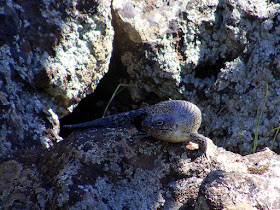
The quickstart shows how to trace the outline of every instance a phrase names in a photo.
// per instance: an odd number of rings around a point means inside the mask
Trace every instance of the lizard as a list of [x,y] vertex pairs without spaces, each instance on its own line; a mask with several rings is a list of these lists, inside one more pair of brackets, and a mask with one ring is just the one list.
[[190,141],[198,144],[200,150],[206,153],[208,138],[197,132],[201,124],[202,119],[202,115],[200,109],[194,104],[190,102],[183,100],[172,100],[170,101],[165,101],[149,106],[134,110],[113,115],[98,119],[88,122],[78,124],[68,125],[64,125],[65,128],[76,129],[96,128],[105,127],[119,127],[128,123],[136,124],[140,124],[141,129],[142,129],[148,134],[157,139],[173,143],[180,142]]

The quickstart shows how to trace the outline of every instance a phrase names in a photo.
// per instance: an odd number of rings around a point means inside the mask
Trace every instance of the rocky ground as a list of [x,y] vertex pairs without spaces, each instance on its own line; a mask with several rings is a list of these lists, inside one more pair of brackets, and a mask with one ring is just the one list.
[[[62,1],[19,1],[5,0],[0,2],[0,208],[41,209],[81,208],[102,209],[179,209],[195,208],[200,209],[280,209],[279,196],[279,161],[280,143],[279,127],[280,105],[280,5],[278,1],[252,0],[146,1],[116,0]],[[165,143],[139,135],[137,128],[131,125],[113,129],[85,130],[72,133],[62,128],[62,124],[80,122],[99,118],[118,84],[125,84],[126,89],[113,100],[108,113],[116,113],[170,99],[181,99],[193,102],[203,111],[203,122],[199,132],[213,140],[215,145],[210,144],[211,158],[205,158],[199,151],[191,149],[190,145]],[[69,117],[75,108],[74,114]]]

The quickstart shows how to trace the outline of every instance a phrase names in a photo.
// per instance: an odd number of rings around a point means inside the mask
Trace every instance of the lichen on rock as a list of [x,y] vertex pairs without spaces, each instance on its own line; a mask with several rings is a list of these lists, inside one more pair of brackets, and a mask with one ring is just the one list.
[[65,2],[43,1],[39,3],[35,1],[22,1],[16,2],[8,0],[1,3],[1,26],[0,55],[1,101],[1,127],[0,138],[1,156],[12,150],[17,150],[35,147],[50,147],[55,142],[62,139],[59,135],[59,119],[72,111],[79,101],[88,94],[93,92],[103,75],[108,71],[112,48],[114,31],[111,24],[110,1],[94,2],[74,1]]

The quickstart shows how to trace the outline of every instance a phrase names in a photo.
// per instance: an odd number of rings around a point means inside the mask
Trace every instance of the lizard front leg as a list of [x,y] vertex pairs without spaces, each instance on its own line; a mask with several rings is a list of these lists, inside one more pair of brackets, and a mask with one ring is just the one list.
[[193,142],[198,144],[201,151],[205,154],[207,158],[215,154],[217,147],[213,142],[212,140],[206,137],[201,134],[197,133],[192,133],[190,134],[190,138],[189,140]]

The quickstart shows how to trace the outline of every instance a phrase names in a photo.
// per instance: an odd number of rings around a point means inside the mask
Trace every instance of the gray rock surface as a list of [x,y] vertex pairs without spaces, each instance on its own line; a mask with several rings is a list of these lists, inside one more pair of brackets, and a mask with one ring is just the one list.
[[110,1],[39,1],[30,0],[26,1],[15,1],[7,0],[0,3],[1,22],[0,27],[0,108],[0,156],[12,150],[24,149],[43,146],[48,147],[61,138],[58,136],[59,130],[59,118],[69,113],[80,100],[93,91],[101,78],[108,70],[111,54],[114,31],[111,24]]
[[[246,156],[241,159],[241,163],[231,164],[235,161],[237,162],[239,158],[235,158],[231,162],[227,157],[223,162],[229,162],[229,166],[227,166],[227,170],[216,170],[209,173],[201,185],[196,204],[196,209],[211,209],[215,208],[224,209],[278,209],[280,205],[279,195],[280,197],[279,171],[280,169],[278,164],[279,160],[279,156],[275,155],[268,148],[261,152]],[[246,172],[241,174],[242,168],[246,170]],[[236,165],[239,169],[235,169]]]
[[86,95],[94,92],[99,81],[108,70],[114,41],[115,60],[120,61],[128,74],[131,83],[130,94],[135,102],[146,101],[150,98],[167,99],[183,99],[193,102],[202,110],[203,116],[202,134],[211,138],[218,145],[243,154],[249,153],[252,149],[253,139],[257,140],[256,147],[257,151],[273,144],[273,151],[280,152],[280,136],[272,129],[279,127],[280,105],[280,5],[278,1],[252,0],[149,1],[123,0],[61,1],[33,0],[19,1],[5,0],[0,2],[0,192],[0,209],[75,209],[79,208],[114,209],[177,209],[200,208],[211,209],[279,209],[280,157],[267,149],[252,155],[242,156],[211,144],[212,154],[208,160],[198,152],[190,150],[191,145],[165,143],[141,136],[135,127],[129,125],[120,128],[79,131],[63,140],[59,135],[60,125],[59,119],[71,112]]
[[[144,99],[153,93],[162,99],[186,99],[198,105],[204,114],[204,130],[217,144],[238,152],[246,154],[252,149],[252,142],[254,138],[259,141],[257,145],[259,149],[273,144],[273,150],[279,151],[279,135],[273,140],[273,134],[266,136],[279,125],[279,56],[279,4],[263,0],[253,1],[246,0],[238,1],[182,1],[162,2],[114,1],[111,10],[109,1],[94,1],[90,2],[80,1],[57,3],[43,1],[39,4],[32,0],[16,2],[6,0],[2,3],[0,12],[2,16],[0,48],[1,60],[1,89],[0,93],[1,111],[1,153],[5,154],[14,149],[37,147],[41,145],[48,148],[55,141],[62,139],[58,136],[60,127],[58,119],[72,111],[81,99],[93,92],[103,75],[107,72],[111,55],[114,31],[116,34],[114,47],[118,58],[126,68],[132,82],[135,86],[131,88],[130,92],[135,101]],[[260,107],[265,100],[267,83],[268,85],[268,95],[258,127],[256,123],[260,112]]]
[[207,207],[211,209],[230,209],[240,204],[259,209],[280,209],[280,177],[279,173],[280,165],[280,156],[275,154],[268,149],[264,151],[243,157],[240,155],[229,152],[222,148],[218,148],[209,140],[208,144],[212,154],[208,159],[198,150],[188,150],[185,143],[169,143],[150,138],[143,138],[135,127],[131,125],[118,128],[77,131],[63,141],[54,146],[52,150],[34,152],[22,154],[16,154],[8,160],[1,161],[0,168],[0,208],[5,209],[19,208],[24,209],[124,209],[176,209],[181,208],[185,209]]
[[[204,115],[204,129],[207,135],[213,138],[216,143],[238,152],[246,154],[251,150],[256,129],[258,129],[258,142],[259,148],[272,145],[273,134],[259,141],[273,129],[279,126],[280,106],[279,48],[280,32],[280,5],[263,0],[252,1],[248,0],[234,1],[227,0],[223,1],[216,0],[210,1],[174,1],[150,3],[145,3],[138,1],[121,1],[115,0],[113,4],[114,15],[117,23],[115,27],[116,35],[121,34],[118,38],[121,59],[131,77],[133,83],[136,87],[130,91],[134,99],[143,99],[152,92],[164,99],[183,99],[193,102],[201,108]],[[257,112],[265,99],[267,83],[268,85],[268,97],[258,126],[255,125],[259,115]],[[278,151],[280,139],[279,134],[273,148]]]

